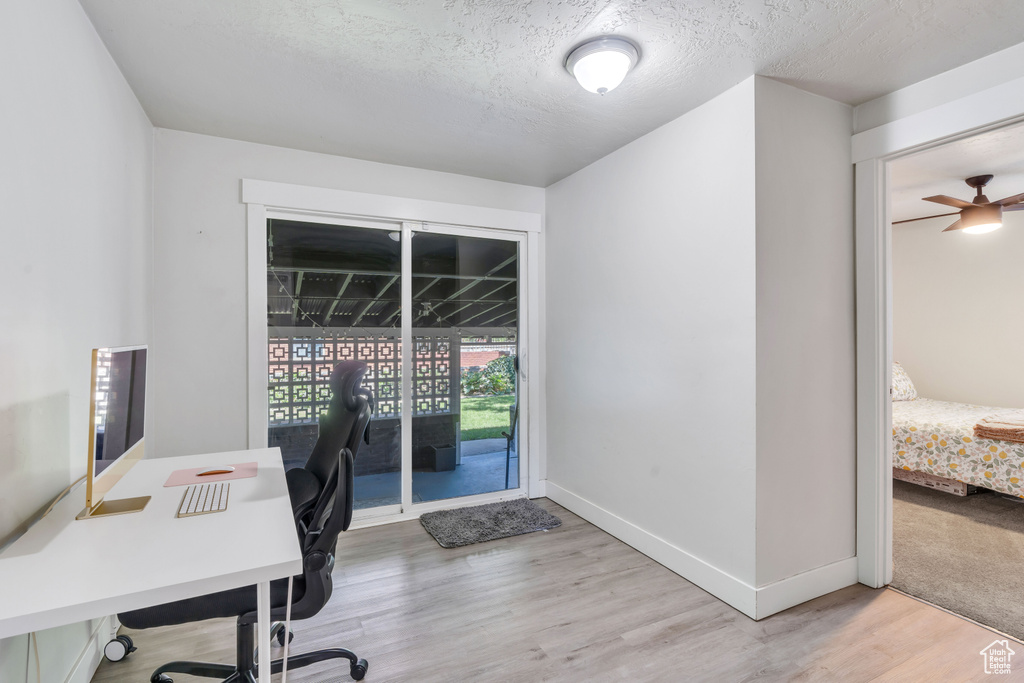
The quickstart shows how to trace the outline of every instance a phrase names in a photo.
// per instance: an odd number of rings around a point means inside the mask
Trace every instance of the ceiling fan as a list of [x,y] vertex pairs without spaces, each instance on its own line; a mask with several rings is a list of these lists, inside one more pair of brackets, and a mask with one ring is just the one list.
[[1011,196],[991,203],[983,193],[983,189],[992,179],[994,175],[980,175],[964,179],[967,184],[978,192],[971,203],[946,195],[939,195],[923,198],[923,200],[958,208],[961,211],[893,222],[893,225],[944,216],[959,215],[959,219],[942,232],[962,230],[966,233],[978,234],[994,230],[1002,226],[1002,212],[1007,211],[1015,211],[1024,210],[1024,193]]

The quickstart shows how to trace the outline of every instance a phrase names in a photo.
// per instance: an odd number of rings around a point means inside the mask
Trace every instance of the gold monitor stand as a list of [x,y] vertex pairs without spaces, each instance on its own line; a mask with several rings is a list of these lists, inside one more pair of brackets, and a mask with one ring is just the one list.
[[90,460],[87,478],[86,507],[75,519],[85,519],[97,517],[142,511],[152,496],[144,496],[104,501],[104,497],[109,491],[144,454],[144,439],[140,439],[137,445],[108,468],[99,479],[94,478],[95,460]]
[[98,362],[97,364],[98,348],[93,353],[90,408],[90,428],[88,440],[88,451],[89,457],[87,469],[86,508],[75,518],[80,520],[96,517],[123,514],[141,511],[150,500],[150,496],[135,497],[116,500],[104,500],[104,497],[110,490],[144,454],[144,437],[103,472],[103,476],[97,479],[95,452],[96,443],[95,424]]
[[93,508],[86,507],[76,518],[80,520],[103,516],[116,515],[142,511],[151,497],[149,496],[143,496],[107,501],[102,501]]

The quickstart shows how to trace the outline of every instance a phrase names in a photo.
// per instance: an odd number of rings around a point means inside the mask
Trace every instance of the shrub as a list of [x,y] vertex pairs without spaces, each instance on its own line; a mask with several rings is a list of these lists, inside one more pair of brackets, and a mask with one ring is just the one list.
[[465,369],[461,373],[461,380],[462,394],[467,396],[478,395],[506,395],[514,393],[515,387],[515,361],[513,356],[502,356],[489,362],[483,369],[478,371]]
[[483,373],[479,371],[464,369],[461,374],[462,395],[477,395],[486,393],[485,384],[485,379]]

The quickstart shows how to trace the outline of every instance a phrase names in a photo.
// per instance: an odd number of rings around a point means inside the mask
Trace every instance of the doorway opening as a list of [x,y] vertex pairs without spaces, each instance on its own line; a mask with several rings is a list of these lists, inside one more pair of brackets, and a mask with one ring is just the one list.
[[[1012,200],[1024,190],[1024,124],[988,131],[888,161],[891,218],[891,289],[889,346],[892,350],[891,421],[892,495],[892,587],[1020,639],[1024,638],[1024,615],[1014,604],[1024,585],[1017,570],[1024,553],[1024,446],[1011,432],[995,433],[985,426],[998,421],[1024,420],[1024,357],[1019,353],[1024,322],[1018,314],[1024,294],[1024,269],[1018,267],[1024,252],[1024,205]],[[964,230],[960,209],[1006,198],[1011,202],[1001,209],[1001,227],[987,232]]]

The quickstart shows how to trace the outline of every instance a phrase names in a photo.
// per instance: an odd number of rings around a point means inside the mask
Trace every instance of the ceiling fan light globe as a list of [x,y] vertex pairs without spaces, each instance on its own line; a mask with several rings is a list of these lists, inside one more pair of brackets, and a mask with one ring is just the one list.
[[1002,227],[1001,221],[996,223],[986,223],[963,228],[963,232],[969,234],[982,234],[991,232]]
[[969,234],[983,234],[997,229],[1002,226],[1002,207],[996,204],[989,204],[967,208],[961,211],[961,220],[964,226],[963,231]]

